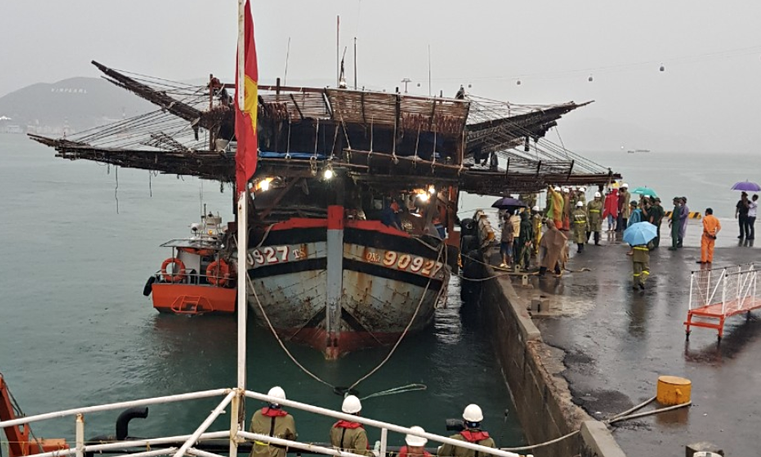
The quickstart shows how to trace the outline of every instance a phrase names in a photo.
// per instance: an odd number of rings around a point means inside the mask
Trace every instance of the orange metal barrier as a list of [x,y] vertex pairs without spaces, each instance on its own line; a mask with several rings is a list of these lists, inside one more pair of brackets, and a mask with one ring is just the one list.
[[718,339],[723,338],[724,324],[727,318],[737,314],[746,313],[749,319],[751,310],[761,308],[761,299],[757,294],[757,281],[759,272],[752,264],[746,268],[742,266],[718,269],[704,269],[692,272],[690,282],[689,308],[687,318],[685,322],[687,340],[691,332],[691,327],[697,327],[712,328],[718,330]]

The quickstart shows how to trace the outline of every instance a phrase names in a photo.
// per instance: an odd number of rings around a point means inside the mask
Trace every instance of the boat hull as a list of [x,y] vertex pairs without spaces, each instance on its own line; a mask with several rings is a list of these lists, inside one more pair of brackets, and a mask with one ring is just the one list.
[[153,305],[156,310],[163,313],[185,314],[220,313],[234,313],[236,304],[236,289],[204,285],[168,283],[157,282],[152,284],[151,288]]
[[365,348],[394,344],[405,333],[418,331],[431,324],[435,308],[445,294],[450,272],[444,258],[446,247],[440,239],[435,246],[396,230],[390,229],[374,221],[347,221],[342,241],[341,291],[338,303],[340,322],[331,328],[329,324],[328,295],[327,226],[310,220],[311,227],[304,227],[297,221],[274,226],[262,244],[249,250],[249,303],[259,321],[266,326],[272,325],[282,339],[307,344],[324,352],[327,358],[336,358],[346,353]]

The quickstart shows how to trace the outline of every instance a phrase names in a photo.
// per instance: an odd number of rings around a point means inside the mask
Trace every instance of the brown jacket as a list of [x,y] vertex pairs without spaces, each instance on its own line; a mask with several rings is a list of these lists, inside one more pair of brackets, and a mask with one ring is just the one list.
[[[487,454],[478,453],[476,451],[444,443],[437,451],[437,457],[491,457]],[[479,430],[472,429],[463,430],[466,432],[480,433],[486,436],[485,438],[475,441],[471,441],[471,443],[493,448],[497,448],[493,439],[486,433]],[[449,437],[452,439],[466,442],[470,441],[465,438],[462,432]]]
[[[250,430],[251,432],[291,440],[295,440],[297,435],[294,418],[289,414],[285,413],[285,411],[272,409],[266,407],[259,410],[253,415]],[[286,448],[273,445],[265,442],[255,441],[250,456],[253,457],[286,457]]]
[[368,441],[366,432],[360,424],[341,420],[334,424],[330,431],[330,441],[332,446],[337,449],[371,457],[372,453],[368,446]]

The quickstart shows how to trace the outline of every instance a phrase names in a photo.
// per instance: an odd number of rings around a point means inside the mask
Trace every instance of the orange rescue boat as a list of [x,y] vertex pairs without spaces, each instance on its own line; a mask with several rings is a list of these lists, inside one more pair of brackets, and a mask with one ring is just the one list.
[[170,240],[160,245],[172,249],[171,256],[163,262],[160,269],[148,279],[143,292],[145,296],[152,295],[153,306],[160,312],[178,314],[235,313],[236,301],[235,272],[229,256],[230,250],[225,248],[226,233],[221,224],[221,218],[212,214],[202,217],[202,222],[191,224],[192,235],[187,238]]

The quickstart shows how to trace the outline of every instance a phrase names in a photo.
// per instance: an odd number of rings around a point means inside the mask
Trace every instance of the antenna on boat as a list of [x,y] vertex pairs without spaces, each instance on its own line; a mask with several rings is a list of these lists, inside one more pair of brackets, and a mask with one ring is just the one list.
[[431,95],[431,47],[429,43],[428,48],[428,86],[429,98]]
[[354,50],[353,54],[354,66],[354,90],[357,90],[357,38],[355,35],[354,40]]
[[286,54],[285,67],[283,81],[283,85],[286,85],[289,59],[291,37],[288,37],[287,48]]
[[336,66],[337,64],[336,73],[336,81],[338,85],[340,77],[340,60],[339,56],[340,52],[340,15],[337,15],[336,32]]

